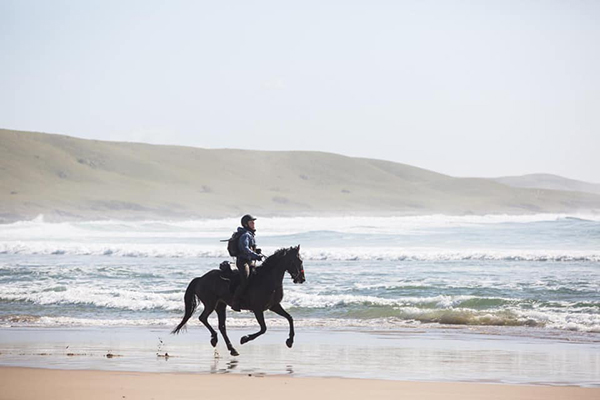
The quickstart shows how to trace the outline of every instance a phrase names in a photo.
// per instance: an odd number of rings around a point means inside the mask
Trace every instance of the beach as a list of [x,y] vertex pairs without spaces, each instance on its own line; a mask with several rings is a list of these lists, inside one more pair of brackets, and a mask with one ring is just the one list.
[[106,371],[74,371],[0,367],[0,399],[64,399],[186,399],[231,397],[249,399],[274,399],[278,398],[295,399],[319,399],[342,398],[349,400],[369,398],[376,399],[408,398],[431,399],[569,399],[597,399],[600,394],[600,389],[569,387],[555,387],[491,385],[468,383],[426,383],[330,378],[290,378],[278,376],[270,377],[183,374],[163,373],[129,373]]
[[[147,328],[2,328],[0,334],[0,399],[159,399],[216,398],[222,396],[253,398],[336,398],[357,399],[368,398],[477,399],[501,398],[522,399],[596,399],[600,394],[600,343],[593,341],[574,343],[561,339],[504,336],[490,332],[464,332],[451,329],[386,331],[299,329],[296,343],[292,349],[285,348],[286,329],[274,328],[253,342],[239,347],[240,357],[230,356],[221,340],[215,351],[209,343],[209,336],[196,322],[185,334],[169,335],[167,329]],[[229,334],[235,341],[250,329],[232,329]]]
[[238,343],[243,335],[257,331],[258,325],[228,329],[228,333],[240,355],[235,357],[230,355],[221,337],[215,349],[211,346],[209,333],[195,318],[184,333],[171,336],[169,327],[70,327],[52,328],[16,327],[0,329],[0,366],[55,369],[166,373],[188,373],[200,375],[283,376],[302,378],[335,378],[435,382],[457,382],[524,385],[600,387],[600,342],[597,335],[584,334],[567,336],[554,331],[555,336],[529,330],[486,327],[467,329],[453,327],[380,329],[375,325],[370,329],[297,328],[294,346],[290,349],[286,348],[287,329],[270,326],[264,335],[244,345]]

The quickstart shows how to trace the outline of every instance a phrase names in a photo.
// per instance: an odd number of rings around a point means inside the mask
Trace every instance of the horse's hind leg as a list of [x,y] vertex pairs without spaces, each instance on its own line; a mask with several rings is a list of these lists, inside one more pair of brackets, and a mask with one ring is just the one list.
[[287,313],[280,304],[276,304],[278,305],[273,306],[270,310],[281,316],[282,316],[288,320],[289,324],[289,337],[286,341],[286,345],[290,348],[293,346],[294,340],[294,334],[295,336],[294,330],[293,319],[289,313]]
[[216,307],[216,311],[218,316],[219,331],[220,331],[224,339],[226,344],[229,351],[232,356],[238,356],[239,354],[233,347],[227,335],[226,328],[226,309],[227,305],[221,301]]
[[266,326],[264,318],[264,313],[261,309],[260,311],[254,311],[255,316],[260,326],[260,331],[254,334],[243,336],[241,339],[241,344],[243,344],[247,343],[247,342],[255,339],[259,336],[265,333],[267,329]]
[[200,316],[199,315],[199,320],[204,324],[211,333],[211,346],[216,347],[218,340],[217,332],[212,328],[208,321],[208,316],[214,311],[215,307],[215,302],[204,302],[204,309]]

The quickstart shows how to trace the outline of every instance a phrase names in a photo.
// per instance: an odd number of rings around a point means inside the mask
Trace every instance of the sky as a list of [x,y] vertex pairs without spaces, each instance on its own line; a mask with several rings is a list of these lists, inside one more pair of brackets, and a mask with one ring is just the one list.
[[60,1],[0,0],[0,128],[65,134],[85,138],[208,147],[268,150],[312,150],[395,161],[455,176],[491,177],[545,172],[600,183],[600,1],[508,0],[491,1],[426,0],[404,1],[284,1]]

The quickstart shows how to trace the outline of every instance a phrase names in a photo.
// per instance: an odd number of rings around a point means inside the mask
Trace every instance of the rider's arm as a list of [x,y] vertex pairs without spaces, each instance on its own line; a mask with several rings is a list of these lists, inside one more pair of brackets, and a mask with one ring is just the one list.
[[239,243],[240,253],[245,256],[244,257],[249,259],[252,260],[261,260],[262,256],[258,254],[251,250],[249,246],[250,244],[250,239],[248,234],[243,234],[240,238]]

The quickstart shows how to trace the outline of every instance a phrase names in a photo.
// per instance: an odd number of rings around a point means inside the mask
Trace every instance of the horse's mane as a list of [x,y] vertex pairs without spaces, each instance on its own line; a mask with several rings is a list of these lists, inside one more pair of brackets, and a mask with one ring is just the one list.
[[275,251],[271,256],[267,257],[260,267],[257,268],[257,272],[266,271],[274,267],[278,262],[280,260],[286,256],[292,249],[292,247],[288,248],[282,248]]

